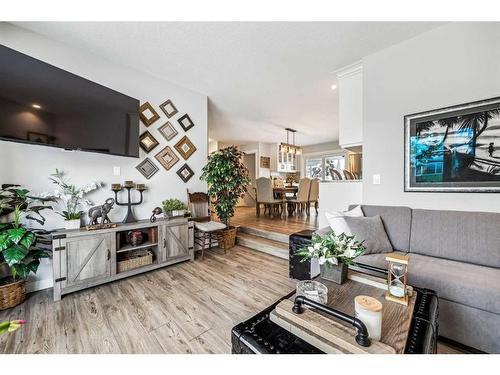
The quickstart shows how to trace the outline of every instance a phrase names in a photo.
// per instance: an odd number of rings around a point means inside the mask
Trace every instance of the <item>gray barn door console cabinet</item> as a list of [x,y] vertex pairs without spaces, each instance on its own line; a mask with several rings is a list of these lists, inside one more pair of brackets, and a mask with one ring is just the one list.
[[[194,223],[186,218],[176,218],[168,220],[161,219],[153,223],[147,220],[126,224],[120,224],[115,228],[92,231],[88,231],[84,229],[74,230],[60,230],[52,233],[54,296],[55,301],[60,300],[62,295],[134,275],[188,260],[194,260]],[[143,237],[138,241],[134,241],[130,232],[137,232],[134,237]]]

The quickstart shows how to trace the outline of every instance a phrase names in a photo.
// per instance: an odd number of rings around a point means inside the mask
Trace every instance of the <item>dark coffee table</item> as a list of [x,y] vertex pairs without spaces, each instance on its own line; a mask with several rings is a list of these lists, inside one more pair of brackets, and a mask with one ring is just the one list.
[[[271,354],[305,354],[322,353],[324,352],[270,320],[270,315],[281,301],[293,298],[296,291],[292,291],[253,317],[239,324],[232,329],[232,352],[236,354],[266,353]],[[435,353],[437,348],[438,324],[438,298],[434,291],[424,288],[412,287],[415,294],[413,312],[407,313],[406,324],[404,332],[406,340],[399,343],[398,353]],[[359,264],[354,268],[357,273],[386,278],[387,270]],[[338,293],[345,293],[346,289],[329,283],[328,288],[332,291],[334,297]],[[353,314],[352,307],[345,303],[342,307],[344,313]],[[295,239],[300,239],[301,245],[304,245],[304,232]],[[318,282],[330,283],[317,277]],[[331,303],[330,307],[337,308],[336,303]],[[397,332],[397,336],[401,336],[401,332]],[[305,276],[302,271],[300,276]]]

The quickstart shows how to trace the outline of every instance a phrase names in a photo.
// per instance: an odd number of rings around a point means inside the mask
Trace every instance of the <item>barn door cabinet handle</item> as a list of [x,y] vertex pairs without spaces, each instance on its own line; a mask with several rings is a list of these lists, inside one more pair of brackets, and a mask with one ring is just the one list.
[[107,249],[107,260],[110,260],[111,256],[110,251],[111,250]]
[[166,248],[167,244],[167,242],[165,238],[163,240],[163,247]]

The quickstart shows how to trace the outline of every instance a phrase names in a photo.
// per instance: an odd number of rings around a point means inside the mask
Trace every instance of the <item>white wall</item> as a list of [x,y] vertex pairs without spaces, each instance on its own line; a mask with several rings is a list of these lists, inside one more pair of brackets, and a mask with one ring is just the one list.
[[[172,196],[186,201],[186,188],[197,191],[206,191],[206,184],[199,180],[201,169],[206,162],[207,152],[207,97],[203,95],[175,85],[155,77],[114,64],[84,51],[79,51],[6,23],[0,23],[0,43],[14,49],[138,99],[142,102],[149,101],[162,117],[148,129],[161,143],[148,155],[160,169],[150,180],[146,180],[135,168],[146,155],[141,149],[141,158],[132,158],[81,152],[66,152],[48,147],[13,143],[0,141],[0,183],[20,183],[35,193],[54,189],[47,176],[57,168],[66,172],[73,183],[78,185],[93,181],[103,181],[107,187],[88,196],[94,203],[99,204],[114,194],[110,190],[110,183],[133,180],[139,183],[146,183],[148,189],[145,193],[145,199],[142,205],[134,209],[138,219],[148,219],[154,206],[161,206],[161,201]],[[154,159],[154,155],[167,145],[166,141],[159,133],[157,129],[166,122],[166,117],[157,106],[170,97],[180,112],[170,121],[180,133],[167,144],[172,146],[185,134],[190,138],[198,150],[186,161],[196,174],[185,184],[175,173],[185,162],[182,158],[171,170],[167,171]],[[175,120],[187,112],[196,125],[186,133]],[[50,270],[45,264],[37,276],[40,286],[50,286]],[[58,215],[48,213],[47,229],[62,227],[64,222]],[[126,212],[124,208],[116,207],[109,216],[113,221],[121,221]],[[113,166],[121,167],[121,176],[113,176]],[[141,123],[141,132],[146,129]]]
[[[364,175],[363,204],[405,205],[411,207],[460,210],[500,211],[500,198],[499,194],[457,193],[404,193],[404,158],[403,119],[404,115],[493,97],[500,96],[500,23],[451,23],[438,28],[364,58],[363,63],[364,86],[363,93],[364,140],[363,151]],[[381,185],[372,185],[372,174],[381,174]]]
[[340,181],[324,182],[320,182],[319,197],[319,208],[318,212],[319,224],[319,229],[329,225],[324,212],[343,211],[347,210],[349,205],[354,204],[360,204],[362,200],[362,182],[360,181],[338,180]]

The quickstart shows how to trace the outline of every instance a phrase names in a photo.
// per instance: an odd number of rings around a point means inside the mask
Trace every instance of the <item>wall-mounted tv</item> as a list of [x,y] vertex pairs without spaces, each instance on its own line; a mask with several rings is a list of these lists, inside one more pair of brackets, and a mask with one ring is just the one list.
[[52,146],[61,148],[135,157],[139,157],[139,101],[133,98],[1,45],[0,46],[0,139],[11,141]]

